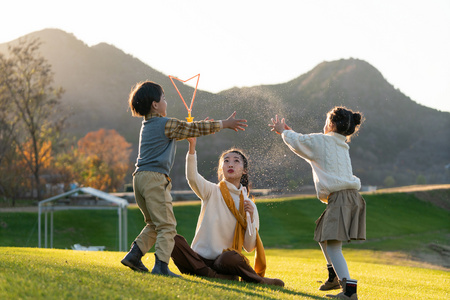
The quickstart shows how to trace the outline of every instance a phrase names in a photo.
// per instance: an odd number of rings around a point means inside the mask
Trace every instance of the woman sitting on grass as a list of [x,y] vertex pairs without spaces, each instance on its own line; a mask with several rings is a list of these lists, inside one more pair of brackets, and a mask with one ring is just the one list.
[[[186,174],[188,182],[191,188],[202,201],[201,211],[199,216],[194,239],[190,247],[182,235],[175,235],[175,245],[171,257],[181,273],[221,279],[238,280],[240,276],[243,281],[273,285],[284,286],[284,282],[279,279],[265,278],[265,260],[264,249],[258,233],[259,225],[259,216],[256,206],[248,197],[248,162],[242,151],[235,149],[226,150],[220,157],[218,171],[219,183],[215,184],[206,180],[197,171],[196,138],[188,138],[189,144],[189,150],[186,160]],[[243,247],[248,253],[256,249],[255,270],[250,266],[247,258],[241,254]]]

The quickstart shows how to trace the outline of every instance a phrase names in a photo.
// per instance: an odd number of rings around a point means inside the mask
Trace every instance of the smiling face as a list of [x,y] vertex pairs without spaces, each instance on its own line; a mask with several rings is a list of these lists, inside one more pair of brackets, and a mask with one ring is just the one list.
[[242,175],[247,173],[247,172],[244,166],[244,160],[242,156],[238,153],[234,152],[229,152],[222,156],[221,161],[219,166],[221,175],[229,182],[236,184],[238,188]]

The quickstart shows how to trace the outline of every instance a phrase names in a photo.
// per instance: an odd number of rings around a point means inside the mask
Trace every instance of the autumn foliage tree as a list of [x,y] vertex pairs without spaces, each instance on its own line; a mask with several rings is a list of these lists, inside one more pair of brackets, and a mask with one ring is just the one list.
[[90,132],[84,137],[78,141],[78,149],[75,151],[78,163],[78,169],[76,177],[78,184],[91,187],[104,191],[113,192],[118,190],[123,187],[125,177],[130,167],[130,162],[131,144],[126,141],[117,131],[113,130],[100,129],[94,132]]
[[[52,146],[59,137],[62,130],[66,116],[63,112],[60,101],[63,89],[53,87],[53,75],[50,65],[45,58],[40,55],[39,50],[41,44],[38,39],[21,39],[17,44],[8,47],[8,55],[0,54],[0,105],[2,109],[0,127],[0,137],[3,143],[0,149],[0,161],[1,171],[12,169],[23,162],[22,179],[31,180],[31,190],[36,191],[37,198],[41,198],[43,190],[42,183],[42,170],[49,161],[51,154]],[[14,185],[15,181],[7,181],[4,177],[0,177],[0,184],[4,192],[9,185]],[[10,158],[5,161],[6,156]]]

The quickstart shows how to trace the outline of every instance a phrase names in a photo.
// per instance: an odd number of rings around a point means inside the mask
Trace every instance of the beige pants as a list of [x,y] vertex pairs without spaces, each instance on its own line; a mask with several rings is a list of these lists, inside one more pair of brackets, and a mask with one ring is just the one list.
[[172,187],[170,180],[166,175],[156,172],[146,171],[142,171],[135,174],[133,178],[133,184],[136,201],[141,211],[144,216],[146,225],[135,240],[142,253],[145,254],[155,245],[155,253],[161,261],[168,263],[174,246],[174,238],[176,234],[176,220],[173,212],[172,199],[170,192]]

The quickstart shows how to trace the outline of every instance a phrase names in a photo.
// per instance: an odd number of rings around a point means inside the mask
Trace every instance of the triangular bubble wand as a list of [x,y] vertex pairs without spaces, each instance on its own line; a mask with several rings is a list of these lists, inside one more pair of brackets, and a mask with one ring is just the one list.
[[[200,76],[200,74],[198,74],[186,80],[182,80],[174,76],[170,75],[169,76],[170,79],[172,83],[177,91],[185,106],[188,112],[188,117],[186,118],[187,122],[193,122],[194,117],[191,116],[191,113],[194,101],[196,94],[197,89]],[[184,83],[194,78],[197,77],[197,81],[193,95],[189,108],[187,105],[184,99],[176,85],[173,79],[175,79]]]

